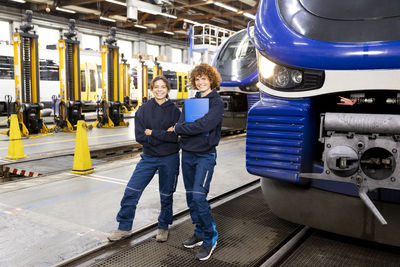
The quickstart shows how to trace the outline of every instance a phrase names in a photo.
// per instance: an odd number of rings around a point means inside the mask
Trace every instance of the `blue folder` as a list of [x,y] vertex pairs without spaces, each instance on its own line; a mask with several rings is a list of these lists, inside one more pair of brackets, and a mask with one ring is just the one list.
[[[185,114],[185,121],[188,122],[193,122],[198,119],[203,117],[204,115],[208,113],[209,109],[209,99],[207,98],[194,98],[190,99],[186,99],[184,100]],[[210,134],[208,133],[205,133],[200,135],[204,136],[208,136]]]

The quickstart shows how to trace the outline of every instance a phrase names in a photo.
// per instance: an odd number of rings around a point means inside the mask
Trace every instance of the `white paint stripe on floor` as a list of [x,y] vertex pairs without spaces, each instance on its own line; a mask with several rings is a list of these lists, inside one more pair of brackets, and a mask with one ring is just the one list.
[[126,184],[127,182],[126,180],[115,178],[98,175],[88,174],[84,176],[99,178],[102,179],[111,180],[124,183]]
[[118,184],[126,186],[127,183],[126,182],[124,183],[111,180],[103,178],[97,178],[93,176],[83,175],[79,175],[82,177],[91,179],[100,181],[105,182],[111,183]]

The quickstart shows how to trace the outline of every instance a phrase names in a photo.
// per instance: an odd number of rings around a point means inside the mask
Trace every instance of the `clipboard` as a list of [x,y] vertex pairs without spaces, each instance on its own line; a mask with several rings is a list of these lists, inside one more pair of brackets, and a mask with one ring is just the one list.
[[[184,101],[185,113],[185,121],[188,122],[193,122],[198,119],[203,117],[204,115],[208,113],[209,109],[209,98],[192,98],[190,99],[185,99]],[[203,136],[208,136],[209,134],[210,133],[206,133],[202,134],[199,135]]]

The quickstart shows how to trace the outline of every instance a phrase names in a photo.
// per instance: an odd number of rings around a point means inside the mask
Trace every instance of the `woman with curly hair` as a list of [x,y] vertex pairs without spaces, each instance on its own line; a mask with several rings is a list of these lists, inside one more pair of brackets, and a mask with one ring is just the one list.
[[216,146],[218,145],[221,135],[222,118],[224,110],[224,105],[222,99],[214,89],[219,86],[221,78],[216,69],[207,64],[203,63],[194,68],[190,76],[190,80],[191,88],[195,88],[200,92],[197,92],[195,98],[208,98],[209,106],[208,113],[193,122],[189,122],[185,121],[185,106],[178,122],[174,127],[174,131],[181,137],[182,159],[182,170],[184,183],[186,191],[186,198],[193,224],[195,224],[195,228],[193,236],[182,243],[187,248],[202,246],[195,257],[200,260],[207,260],[211,255],[216,246],[218,235],[207,198],[215,164],[216,164]]

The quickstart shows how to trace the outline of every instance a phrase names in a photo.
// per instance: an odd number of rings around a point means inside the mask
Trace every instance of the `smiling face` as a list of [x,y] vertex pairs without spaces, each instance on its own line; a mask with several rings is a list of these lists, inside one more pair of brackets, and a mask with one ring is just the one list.
[[166,84],[162,79],[155,81],[152,90],[154,97],[157,101],[162,101],[166,100],[167,95],[169,90]]
[[207,75],[202,74],[204,75],[200,75],[195,78],[195,82],[196,88],[200,91],[202,95],[204,95],[208,94],[211,90],[211,84],[210,80]]

